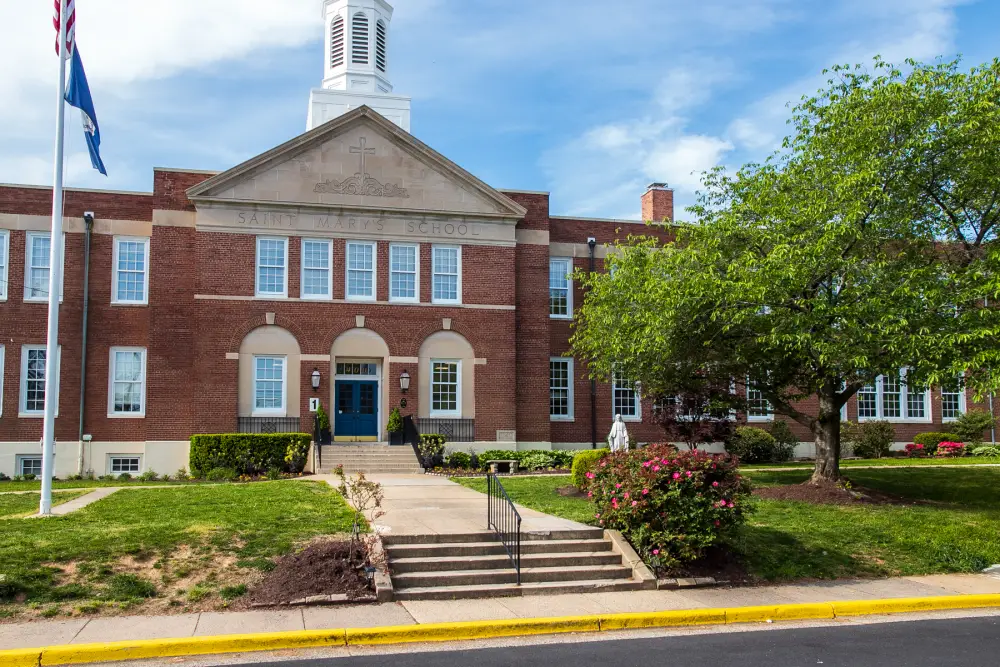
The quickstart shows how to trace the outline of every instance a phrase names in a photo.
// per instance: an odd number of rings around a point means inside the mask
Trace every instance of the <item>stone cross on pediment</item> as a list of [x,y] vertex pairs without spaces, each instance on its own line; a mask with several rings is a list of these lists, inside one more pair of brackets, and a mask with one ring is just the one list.
[[359,141],[360,145],[357,147],[353,146],[349,147],[350,154],[360,154],[360,170],[356,175],[363,177],[368,177],[368,174],[366,170],[366,155],[376,155],[376,149],[372,148],[367,148],[367,141],[366,137],[361,137]]

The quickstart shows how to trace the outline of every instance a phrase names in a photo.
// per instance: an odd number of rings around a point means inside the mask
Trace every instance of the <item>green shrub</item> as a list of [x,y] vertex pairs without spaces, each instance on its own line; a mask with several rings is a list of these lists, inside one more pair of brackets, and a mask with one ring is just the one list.
[[283,473],[281,468],[276,466],[269,468],[266,475],[267,479],[274,481],[283,479]]
[[956,433],[936,432],[923,432],[916,435],[913,440],[914,444],[924,445],[924,454],[931,456],[935,454],[937,447],[941,442],[950,441],[960,441],[961,439]]
[[532,453],[522,458],[520,463],[520,467],[532,471],[551,468],[554,464],[554,460],[550,453],[545,451],[540,450]]
[[132,475],[128,473],[122,473],[118,475],[116,479],[119,481],[129,481],[132,479]]
[[156,597],[157,593],[156,587],[152,582],[132,574],[116,574],[110,579],[102,597],[117,601],[124,601]]
[[174,475],[174,479],[177,481],[188,481],[190,478],[186,469],[181,467]]
[[447,462],[449,467],[459,469],[471,469],[472,458],[470,454],[463,452],[454,452],[448,456]]
[[577,488],[582,490],[586,488],[588,484],[587,473],[591,472],[597,465],[599,461],[605,457],[610,455],[610,449],[604,448],[605,449],[587,450],[583,450],[577,453],[574,458],[572,463],[571,476],[572,482]]
[[321,403],[318,407],[316,414],[316,425],[319,431],[323,432],[330,431],[331,427],[330,420],[328,414],[323,407]]
[[783,420],[778,420],[772,424],[769,431],[776,442],[774,453],[772,460],[775,462],[783,462],[791,460],[794,454],[795,449],[799,443],[799,438],[793,434],[787,422]]
[[394,407],[389,415],[386,428],[388,433],[398,433],[402,432],[404,428],[402,416],[398,407]]
[[861,458],[870,459],[879,459],[889,453],[895,438],[895,430],[892,424],[886,421],[868,421],[861,423],[847,422],[842,425],[841,440],[847,442],[854,455]]
[[485,471],[488,467],[488,462],[498,460],[513,460],[520,463],[521,457],[517,451],[511,450],[487,450],[478,455],[479,467]]
[[292,434],[233,434],[195,435],[191,437],[190,466],[192,473],[198,476],[215,468],[231,468],[241,475],[259,475],[273,467],[278,467],[287,472],[301,472],[307,459],[312,437],[307,434]]
[[995,424],[995,418],[984,410],[975,409],[977,410],[970,410],[960,416],[951,426],[953,432],[959,436],[957,440],[968,443],[978,444],[982,442],[984,432],[992,429]]
[[749,483],[738,474],[739,459],[730,455],[711,455],[698,450],[681,452],[665,445],[653,445],[645,449],[612,455],[595,467],[588,488],[596,507],[595,517],[603,527],[622,531],[639,554],[657,569],[670,569],[701,558],[707,548],[720,543],[727,535],[734,534],[752,509]]
[[157,481],[159,478],[158,474],[152,470],[148,470],[139,475],[137,478],[140,481],[146,482]]
[[571,468],[575,456],[575,452],[571,450],[552,450],[550,453],[553,459],[553,466],[562,469],[567,469]]
[[990,445],[977,446],[970,451],[973,456],[1000,458],[1000,446]]
[[32,473],[27,473],[23,475],[23,479],[26,481],[33,481],[37,479],[36,475]]
[[212,469],[207,473],[205,478],[209,481],[214,482],[230,482],[235,480],[239,477],[237,473],[233,468],[217,467]]
[[446,442],[446,436],[438,434],[421,434],[417,449],[419,450],[424,468],[431,468],[439,466],[443,461],[443,454],[445,450]]
[[726,451],[730,454],[737,457],[741,463],[748,464],[771,462],[774,458],[777,445],[776,439],[768,432],[759,428],[742,426],[735,429],[734,435],[725,445]]

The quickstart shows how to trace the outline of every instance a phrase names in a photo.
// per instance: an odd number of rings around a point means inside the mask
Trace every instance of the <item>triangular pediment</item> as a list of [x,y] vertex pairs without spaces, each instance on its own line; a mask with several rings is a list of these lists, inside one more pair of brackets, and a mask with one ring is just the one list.
[[323,206],[418,213],[451,214],[518,220],[526,214],[524,208],[424,144],[368,107],[360,107],[189,189],[186,194],[194,202]]

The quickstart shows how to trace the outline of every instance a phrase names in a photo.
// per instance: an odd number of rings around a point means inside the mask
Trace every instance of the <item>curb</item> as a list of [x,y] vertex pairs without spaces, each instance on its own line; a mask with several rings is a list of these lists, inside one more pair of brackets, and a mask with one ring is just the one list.
[[603,632],[621,630],[837,618],[849,616],[946,610],[1000,607],[1000,594],[849,601],[597,615],[413,625],[370,628],[285,632],[54,646],[40,648],[0,651],[0,664],[10,667],[30,667],[130,660],[160,657],[270,651],[285,649],[456,641],[545,634]]

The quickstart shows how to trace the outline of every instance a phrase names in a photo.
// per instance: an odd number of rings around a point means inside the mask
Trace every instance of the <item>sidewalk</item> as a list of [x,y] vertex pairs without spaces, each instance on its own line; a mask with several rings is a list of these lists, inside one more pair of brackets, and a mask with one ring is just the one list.
[[169,616],[147,616],[88,618],[0,625],[0,650],[67,644],[182,638],[272,632],[393,626],[409,626],[457,621],[487,621],[547,617],[701,609],[725,606],[748,606],[974,594],[1000,594],[1000,578],[984,575],[936,575],[882,580],[828,582],[766,587],[694,589],[683,591],[649,591],[446,601],[422,601],[338,607],[310,607],[291,610],[260,610],[241,612],[210,612]]

